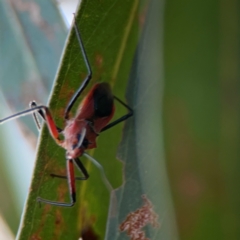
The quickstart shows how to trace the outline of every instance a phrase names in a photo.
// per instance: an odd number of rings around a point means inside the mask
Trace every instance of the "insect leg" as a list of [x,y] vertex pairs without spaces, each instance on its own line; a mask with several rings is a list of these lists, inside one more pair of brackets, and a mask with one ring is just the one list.
[[71,201],[70,203],[60,202],[52,201],[38,197],[37,200],[39,202],[43,202],[52,205],[67,207],[71,207],[75,204],[76,200],[76,193],[75,184],[74,169],[73,160],[71,159],[69,160],[67,160],[67,177],[69,186],[69,190]]
[[0,119],[0,124],[5,123],[5,122],[10,120],[16,118],[27,115],[36,111],[42,110],[41,111],[43,112],[44,116],[45,119],[50,133],[53,138],[56,142],[56,143],[61,144],[61,140],[59,139],[59,135],[58,130],[53,119],[51,114],[48,108],[49,107],[43,106],[45,105],[41,105],[30,109],[25,110],[2,119]]
[[115,99],[126,108],[127,108],[129,112],[125,115],[114,121],[110,123],[101,130],[101,132],[102,132],[114,126],[123,121],[124,121],[133,115],[133,110],[126,104],[117,97],[115,95],[114,98]]
[[69,118],[69,113],[72,107],[80,95],[86,87],[91,79],[92,77],[92,72],[90,64],[82,41],[81,35],[75,20],[75,15],[74,17],[74,25],[75,31],[78,41],[80,47],[84,60],[85,64],[87,68],[88,74],[81,85],[72,98],[68,104],[66,110],[65,109],[65,114],[64,116],[66,120]]
[[[33,118],[36,125],[39,131],[41,129],[41,125],[38,118],[36,114],[36,112],[31,113],[33,114]],[[35,108],[37,105],[35,101],[31,101],[29,104],[30,108]],[[39,110],[38,112],[41,117],[45,120],[44,114],[43,114],[42,110]]]
[[[74,158],[74,162],[77,167],[79,170],[80,171],[82,172],[84,176],[82,177],[75,177],[75,180],[87,180],[89,177],[89,175],[86,169],[82,163],[77,157],[75,160]],[[67,176],[52,174],[51,175],[52,177],[63,178],[63,179],[67,179]]]
[[89,177],[89,175],[86,169],[82,163],[79,158],[75,158],[74,161],[78,169],[83,173],[84,177],[83,176],[81,180],[87,180]]
[[[54,174],[50,174],[50,176],[63,179],[67,179],[67,176]],[[75,180],[88,180],[84,177],[75,177]]]
[[[110,192],[114,189],[113,188],[111,184],[108,180],[106,176],[103,168],[101,164],[91,156],[88,154],[84,152],[83,155],[89,159],[100,171],[101,172],[101,176],[106,186]],[[89,177],[89,175],[87,171],[81,161],[77,158],[73,160],[74,161],[76,165],[82,173],[83,173],[84,177],[76,177],[75,180],[87,180]],[[66,176],[51,174],[51,176],[55,177],[62,178],[66,179],[67,177]]]
[[[33,114],[33,118],[38,129],[39,130],[41,129],[41,125],[37,116],[36,112],[31,113]],[[38,113],[45,122],[46,120],[44,114],[44,113],[41,109],[37,111],[39,112]],[[31,101],[29,104],[30,107],[33,108],[37,107],[38,106],[36,102],[35,101]],[[62,129],[56,126],[57,129],[59,133],[62,132]]]

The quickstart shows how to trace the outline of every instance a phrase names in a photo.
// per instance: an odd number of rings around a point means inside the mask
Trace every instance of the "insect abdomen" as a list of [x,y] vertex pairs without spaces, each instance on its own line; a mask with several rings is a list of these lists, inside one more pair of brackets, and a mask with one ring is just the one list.
[[113,95],[109,84],[107,83],[100,83],[96,88],[94,91],[93,96],[94,101],[95,117],[100,117],[98,118],[106,117],[110,116],[112,114],[114,101]]

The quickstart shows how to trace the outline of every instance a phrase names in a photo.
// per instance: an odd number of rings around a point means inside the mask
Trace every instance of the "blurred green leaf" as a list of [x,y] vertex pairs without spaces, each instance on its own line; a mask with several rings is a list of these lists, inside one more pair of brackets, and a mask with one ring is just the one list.
[[166,75],[164,109],[164,122],[166,149],[169,171],[173,193],[178,225],[181,239],[186,240],[196,240],[209,239],[214,240],[240,239],[239,179],[240,160],[239,145],[240,141],[239,126],[240,121],[239,108],[239,79],[240,74],[239,65],[240,61],[239,52],[239,1],[186,1],[178,2],[174,1],[167,1],[166,7],[165,30],[165,67]]

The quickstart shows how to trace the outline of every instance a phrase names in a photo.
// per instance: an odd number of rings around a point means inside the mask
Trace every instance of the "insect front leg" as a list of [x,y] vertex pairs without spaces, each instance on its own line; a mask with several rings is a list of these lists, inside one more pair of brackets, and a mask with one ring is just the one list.
[[[41,129],[41,125],[37,116],[36,112],[34,112],[32,113],[34,121],[39,131]],[[30,108],[34,108],[38,106],[36,102],[35,101],[31,101],[29,104]],[[38,114],[41,116],[44,121],[45,121],[45,119],[44,114],[42,110],[38,110]]]
[[[36,125],[39,131],[41,129],[41,125],[37,116],[36,112],[31,113],[33,114],[33,118]],[[40,108],[37,113],[39,114],[44,121],[46,121],[44,113]],[[30,108],[34,108],[38,106],[36,102],[35,101],[31,101],[29,104]],[[60,134],[62,131],[62,129],[56,126],[57,129]]]
[[[89,177],[89,175],[86,169],[82,163],[77,157],[75,160],[74,158],[74,162],[78,169],[83,175],[83,177],[75,177],[75,180],[87,180]],[[53,177],[61,178],[66,179],[67,179],[67,176],[53,174],[49,174]]]
[[42,111],[44,118],[48,127],[50,133],[53,138],[57,144],[61,145],[62,143],[62,142],[59,137],[59,133],[54,121],[50,112],[50,111],[47,106],[41,105],[39,106],[37,106],[30,109],[25,110],[7,117],[2,119],[0,119],[0,124],[2,124],[10,120],[24,116],[25,116],[37,111]]
[[69,188],[69,191],[71,202],[69,203],[62,202],[52,201],[38,197],[37,200],[39,202],[44,202],[44,203],[57,206],[70,207],[74,206],[74,205],[76,201],[76,192],[75,183],[74,168],[73,161],[72,159],[68,159],[67,162],[67,176]]

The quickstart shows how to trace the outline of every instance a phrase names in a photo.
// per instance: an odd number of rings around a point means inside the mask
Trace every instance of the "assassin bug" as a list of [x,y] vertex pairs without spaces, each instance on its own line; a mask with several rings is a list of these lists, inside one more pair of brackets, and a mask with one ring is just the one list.
[[[75,180],[88,180],[89,174],[79,158],[83,155],[88,156],[93,162],[93,159],[89,155],[85,153],[85,150],[96,148],[96,140],[99,134],[127,119],[133,115],[133,111],[130,107],[115,96],[114,96],[108,83],[96,83],[91,89],[81,103],[75,117],[71,119],[69,118],[69,114],[73,106],[85,88],[86,88],[92,77],[92,71],[81,37],[80,33],[74,18],[74,26],[75,32],[87,70],[87,76],[66,107],[64,116],[66,124],[64,129],[57,127],[53,119],[50,111],[48,107],[43,105],[38,105],[34,100],[30,104],[31,108],[15,114],[0,120],[0,124],[5,122],[11,119],[20,117],[32,113],[37,127],[40,128],[40,124],[36,115],[39,114],[46,123],[52,137],[58,145],[66,149],[66,154],[67,176],[56,175],[52,174],[52,176],[62,178],[67,178],[69,186],[69,190],[71,202],[69,203],[52,201],[38,197],[37,201],[57,206],[72,207],[76,201],[76,197]],[[128,110],[127,114],[114,121],[109,123],[113,116],[115,111],[114,100],[118,101],[122,105]],[[82,177],[75,177],[74,170],[74,164],[83,175]],[[60,134],[64,135],[64,140],[60,140]]]

